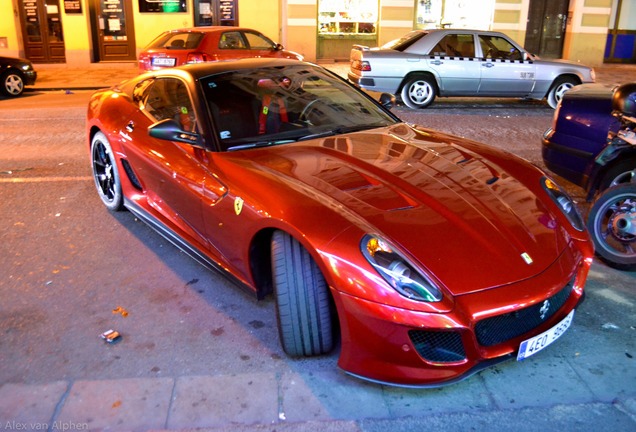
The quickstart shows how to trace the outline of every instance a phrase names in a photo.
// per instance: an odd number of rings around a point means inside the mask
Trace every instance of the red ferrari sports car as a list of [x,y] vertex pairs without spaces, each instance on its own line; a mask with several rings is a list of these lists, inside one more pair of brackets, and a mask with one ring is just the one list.
[[[339,366],[348,373],[374,381],[406,386],[435,386],[458,381],[485,367],[510,358],[524,359],[548,346],[570,327],[594,253],[585,225],[569,197],[537,167],[506,152],[485,145],[403,123],[385,107],[326,69],[306,63],[279,59],[249,59],[192,65],[148,73],[93,95],[88,107],[87,130],[95,182],[101,200],[112,212],[126,208],[199,261],[222,271],[259,298],[274,294],[282,347],[291,356],[312,356],[329,352],[341,338]],[[383,94],[382,103],[390,105],[392,97]]]
[[288,58],[292,59],[303,60],[302,55],[294,52],[285,50],[281,44],[276,43],[258,31],[248,28],[220,26],[185,28],[164,32],[152,41],[139,55],[139,68],[141,72],[179,66],[191,63],[257,57]]

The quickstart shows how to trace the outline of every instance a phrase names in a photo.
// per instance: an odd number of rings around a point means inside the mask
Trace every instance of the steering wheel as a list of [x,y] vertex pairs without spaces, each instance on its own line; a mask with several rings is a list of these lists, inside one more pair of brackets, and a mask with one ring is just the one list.
[[308,118],[315,109],[316,111],[316,106],[312,106],[317,102],[325,103],[324,102],[328,100],[322,97],[319,97],[309,102],[304,108],[301,113],[299,117],[299,120],[306,123],[310,125],[313,125],[312,121]]

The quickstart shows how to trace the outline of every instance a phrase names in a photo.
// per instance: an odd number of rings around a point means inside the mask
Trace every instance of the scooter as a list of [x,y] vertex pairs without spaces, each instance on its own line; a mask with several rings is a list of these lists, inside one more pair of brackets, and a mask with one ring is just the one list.
[[[636,270],[636,167],[633,168],[632,175],[621,183],[604,190],[595,200],[588,214],[587,226],[595,246],[597,255],[609,265],[622,270]],[[628,153],[632,154],[636,148],[636,82],[619,86],[613,96],[612,103],[613,115],[619,119],[621,126],[617,133],[610,132],[606,148],[596,158],[599,170],[608,163]]]

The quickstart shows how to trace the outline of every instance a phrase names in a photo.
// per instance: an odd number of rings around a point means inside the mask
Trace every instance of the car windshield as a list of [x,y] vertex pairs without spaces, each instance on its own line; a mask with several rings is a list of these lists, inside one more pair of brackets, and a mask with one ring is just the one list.
[[240,70],[216,74],[202,79],[201,83],[223,151],[280,144],[307,139],[386,126],[396,123],[396,118],[376,105],[365,95],[323,69],[306,65],[288,65],[290,66]]
[[402,52],[408,48],[423,37],[429,33],[427,32],[418,31],[414,31],[408,33],[402,37],[398,39],[393,40],[387,43],[382,46],[383,49],[390,49]]
[[149,49],[166,49],[170,50],[189,49],[196,49],[199,45],[205,34],[198,32],[169,32],[161,35],[148,46]]

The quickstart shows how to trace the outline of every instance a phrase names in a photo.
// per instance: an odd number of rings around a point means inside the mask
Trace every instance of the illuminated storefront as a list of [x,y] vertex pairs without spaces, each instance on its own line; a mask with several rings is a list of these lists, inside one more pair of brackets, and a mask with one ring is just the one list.
[[347,58],[352,45],[357,44],[373,46],[384,43],[380,34],[386,32],[386,27],[396,26],[397,20],[391,19],[380,20],[380,12],[384,6],[383,17],[399,18],[408,14],[411,18],[403,28],[402,33],[412,29],[430,29],[446,27],[480,29],[488,30],[492,23],[495,0],[413,0],[409,1],[365,0],[318,0],[318,37],[317,58]]
[[377,32],[379,4],[378,0],[319,0],[318,5],[318,58],[348,57],[352,45],[358,43],[372,46],[377,45]]
[[495,3],[495,0],[484,0],[480,1],[470,0],[417,0],[415,6],[415,15],[416,21],[414,27],[418,29],[424,29],[445,28],[443,27],[485,30],[489,30],[492,23]]

